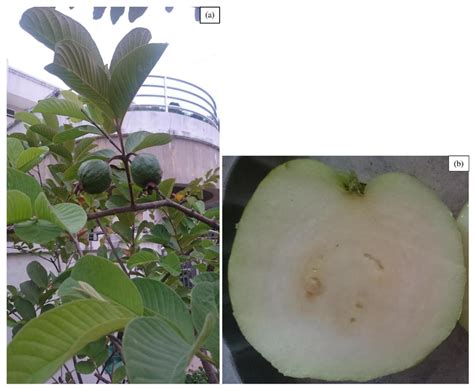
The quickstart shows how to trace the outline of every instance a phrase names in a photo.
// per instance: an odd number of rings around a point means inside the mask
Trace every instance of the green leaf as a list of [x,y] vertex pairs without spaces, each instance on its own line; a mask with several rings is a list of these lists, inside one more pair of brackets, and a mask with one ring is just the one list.
[[73,140],[88,134],[96,134],[101,135],[100,131],[94,127],[89,125],[84,125],[65,130],[59,133],[54,137],[53,141],[56,143],[61,143],[67,141]]
[[25,299],[20,297],[16,297],[14,301],[14,304],[15,308],[24,320],[28,320],[32,319],[36,317],[36,313],[34,307],[32,303]]
[[168,323],[157,317],[142,317],[134,320],[126,327],[123,340],[123,351],[127,373],[130,383],[136,384],[139,383],[184,383],[186,370],[193,355],[193,349],[192,345],[183,340],[173,328]]
[[76,280],[68,276],[68,278],[64,280],[58,289],[58,294],[63,304],[71,302],[75,300],[88,298],[81,290],[80,283]]
[[176,180],[175,178],[171,178],[169,179],[163,180],[159,185],[159,189],[160,191],[165,197],[170,198]]
[[28,128],[26,132],[27,141],[29,146],[31,147],[35,147],[39,146],[40,142],[39,136]]
[[196,285],[202,282],[210,282],[219,281],[219,274],[214,272],[205,272],[199,274],[192,279],[193,284]]
[[58,130],[59,128],[59,122],[56,114],[48,113],[42,113],[43,118],[46,125],[53,129]]
[[171,141],[171,135],[164,133],[151,133],[147,131],[138,131],[128,135],[125,143],[126,153],[135,152],[143,149],[155,146],[166,144]]
[[73,161],[72,160],[72,155],[71,153],[64,145],[60,144],[50,144],[48,145],[50,152],[51,152],[62,157],[69,162]]
[[[194,326],[199,332],[203,328],[206,318],[209,313],[213,315],[217,322],[219,315],[218,309],[219,301],[219,286],[218,282],[200,282],[192,289],[191,296],[191,313]],[[212,357],[215,362],[219,363],[219,325],[216,324],[210,335],[204,343],[205,347],[211,352]]]
[[12,137],[8,137],[7,140],[7,156],[8,160],[12,165],[16,165],[16,161],[21,153],[24,149],[22,142],[18,139]]
[[72,234],[76,233],[87,223],[87,215],[83,209],[78,205],[70,203],[63,203],[52,206],[44,193],[40,193],[35,202],[35,212],[38,218],[49,221]]
[[74,150],[74,159],[78,161],[82,160],[89,155],[89,151],[90,151],[98,146],[95,142],[96,139],[92,137],[93,138],[90,137],[79,140],[77,143]]
[[32,36],[52,50],[55,50],[56,44],[64,40],[73,40],[79,43],[88,50],[92,58],[97,65],[103,66],[103,61],[96,45],[90,34],[82,25],[71,18],[57,11],[53,8],[47,7],[36,7],[27,10],[23,14],[20,21],[20,26]]
[[86,48],[77,42],[70,40],[64,40],[56,44],[55,49],[54,62],[44,68],[49,72],[57,76],[73,90],[96,103],[100,109],[109,115],[113,114],[112,113],[109,106],[108,99],[109,80],[107,75],[103,68],[95,63]]
[[154,253],[149,251],[146,251],[142,250],[132,255],[127,261],[127,267],[130,269],[135,267],[139,265],[142,265],[147,263],[159,261],[160,257]]
[[28,301],[29,301],[34,305],[40,304],[39,303],[40,296],[42,292],[42,291],[33,281],[29,280],[28,281],[22,282],[20,285],[20,289]]
[[118,62],[128,55],[132,51],[138,47],[147,44],[151,39],[151,35],[150,31],[144,28],[135,28],[125,35],[123,39],[119,43],[116,48],[111,61],[110,66],[110,72],[112,73],[114,68]]
[[143,310],[143,303],[139,292],[136,287],[123,271],[109,260],[95,256],[88,255],[81,258],[76,264],[73,269],[71,276],[75,280],[85,282],[92,286],[97,292],[111,300],[125,307],[136,314],[142,314]]
[[31,199],[24,193],[18,190],[7,190],[7,224],[11,224],[20,222],[28,220],[32,217],[32,210]]
[[129,242],[131,241],[133,237],[132,235],[132,231],[129,225],[121,223],[122,222],[115,222],[112,226],[112,230],[120,236],[124,241]]
[[48,274],[46,270],[40,263],[36,261],[31,261],[27,266],[27,273],[30,278],[38,287],[45,288],[48,286]]
[[35,133],[49,140],[50,141],[52,141],[54,137],[57,132],[58,131],[52,128],[47,125],[40,123],[42,124],[39,124],[31,125],[29,129]]
[[122,121],[133,99],[147,77],[156,64],[166,48],[168,44],[146,44],[138,47],[130,52],[116,63],[111,74],[111,79],[109,93],[109,99],[116,118],[120,121]]
[[7,383],[43,383],[50,377],[68,360],[90,342],[98,339],[109,333],[122,329],[135,316],[129,310],[115,304],[89,299],[72,302],[61,306],[45,313],[27,323],[9,344],[7,351]]
[[114,370],[114,371],[112,375],[112,384],[119,384],[123,381],[126,376],[126,372],[125,365],[124,367],[123,365]]
[[15,119],[26,123],[27,124],[32,125],[39,124],[42,122],[41,121],[37,116],[32,113],[28,112],[16,112],[15,115]]
[[172,323],[178,329],[185,340],[191,344],[194,340],[194,331],[190,313],[188,307],[176,292],[171,288],[165,284],[157,280],[151,279],[135,278],[134,283],[138,289],[142,297],[145,307],[158,314],[166,320]]
[[32,243],[45,244],[57,238],[63,231],[60,227],[48,221],[42,220],[35,221],[29,221],[21,223],[15,225],[15,234],[22,240],[26,242]]
[[199,200],[193,203],[192,208],[198,211],[199,213],[203,214],[205,211],[205,205],[203,201]]
[[42,161],[44,156],[48,151],[48,147],[32,147],[28,148],[21,152],[16,161],[16,168],[22,171],[27,172]]
[[179,276],[181,272],[181,265],[179,257],[173,252],[169,252],[166,256],[162,256],[162,258],[160,262],[160,265],[173,276]]
[[60,203],[53,207],[55,213],[59,219],[63,224],[68,232],[72,234],[79,232],[85,225],[87,221],[87,215],[83,209],[83,208],[78,205],[70,203]]
[[46,114],[53,114],[72,118],[76,118],[82,120],[86,120],[87,118],[81,110],[82,106],[80,102],[76,103],[68,99],[50,98],[46,99],[40,100],[34,108],[32,112],[38,112]]
[[164,245],[169,243],[171,236],[165,226],[161,224],[156,224],[151,230],[151,235],[144,236],[143,241],[153,242],[156,243]]
[[10,134],[6,137],[11,138],[15,138],[21,141],[27,142],[28,140],[26,134],[24,133],[15,132],[15,133]]
[[7,168],[7,190],[18,190],[26,194],[30,197],[31,201],[34,202],[37,196],[42,190],[41,186],[35,178],[31,176],[20,171],[16,170],[12,168]]
[[75,368],[76,372],[80,373],[81,374],[85,374],[85,375],[93,373],[95,370],[95,365],[93,361],[89,360],[85,361],[83,361],[77,362]]

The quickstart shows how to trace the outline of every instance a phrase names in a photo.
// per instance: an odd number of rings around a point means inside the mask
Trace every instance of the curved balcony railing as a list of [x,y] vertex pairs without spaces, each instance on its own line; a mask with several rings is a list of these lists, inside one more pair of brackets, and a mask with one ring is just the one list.
[[219,119],[217,113],[217,107],[215,101],[209,93],[200,87],[189,82],[180,79],[164,76],[150,75],[140,89],[134,100],[134,105],[152,105],[160,110],[185,115],[205,122],[210,124],[219,130]]

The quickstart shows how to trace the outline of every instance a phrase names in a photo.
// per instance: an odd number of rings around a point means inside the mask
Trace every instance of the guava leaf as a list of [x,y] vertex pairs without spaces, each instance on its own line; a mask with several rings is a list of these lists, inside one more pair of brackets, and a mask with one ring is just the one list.
[[20,289],[28,301],[35,305],[39,303],[40,296],[42,292],[42,291],[33,281],[29,280],[25,281],[20,284]]
[[194,339],[194,331],[192,322],[190,312],[187,306],[178,294],[171,288],[158,280],[137,278],[133,280],[140,293],[145,307],[174,324],[187,342],[192,343]]
[[109,93],[109,99],[116,118],[120,121],[122,120],[137,92],[156,64],[166,48],[168,44],[149,44],[138,47],[131,51],[116,63],[111,73],[111,77]]
[[197,285],[198,284],[202,282],[212,282],[219,281],[219,274],[214,272],[205,272],[199,274],[192,279],[193,284]]
[[48,221],[44,220],[39,220],[35,221],[28,221],[20,223],[15,225],[15,234],[23,241],[32,243],[45,244],[55,239],[63,233],[63,229],[52,223]]
[[39,135],[45,138],[50,141],[52,141],[54,136],[58,131],[55,129],[45,124],[41,123],[39,124],[31,125],[29,129]]
[[36,112],[52,114],[83,120],[87,119],[83,112],[81,111],[82,105],[81,103],[76,103],[67,99],[51,98],[40,100],[34,108],[32,112]]
[[[219,282],[200,282],[192,289],[191,296],[191,311],[193,323],[196,330],[200,331],[204,325],[207,315],[212,314],[218,321],[219,313],[218,309],[219,301]],[[215,325],[210,335],[204,343],[204,346],[211,352],[212,358],[217,364],[219,361],[219,325]]]
[[89,51],[91,57],[97,65],[103,66],[103,61],[97,46],[88,31],[79,23],[73,19],[61,13],[50,7],[37,7],[31,8],[24,12],[20,21],[20,26],[31,35],[51,50],[55,50],[56,44],[64,40],[72,40],[78,42]]
[[138,47],[147,44],[151,39],[151,34],[149,30],[144,28],[135,28],[125,35],[123,39],[120,41],[115,50],[110,64],[110,71],[112,72],[117,63],[125,57],[132,51]]
[[160,182],[159,187],[160,192],[165,196],[165,197],[170,198],[176,180],[174,179],[176,178],[170,178]]
[[162,145],[169,143],[171,140],[171,135],[164,133],[151,133],[147,131],[138,131],[128,135],[126,140],[125,147],[127,153],[132,152],[136,152],[150,147]]
[[124,307],[111,303],[89,299],[72,302],[53,309],[28,322],[13,339],[7,348],[7,383],[21,383],[25,384],[38,383],[43,383],[50,377],[68,360],[85,346],[107,334],[124,328],[129,321],[134,318],[134,314]]
[[28,220],[32,217],[32,210],[31,199],[24,193],[18,190],[7,190],[7,224],[11,224],[20,222]]
[[8,166],[7,171],[7,190],[18,190],[28,195],[33,203],[40,192],[41,194],[42,190],[40,185],[36,179],[29,175]]
[[21,153],[24,149],[22,142],[18,139],[12,137],[8,137],[7,140],[7,156],[8,160],[13,166],[16,165],[16,161]]
[[48,145],[50,152],[62,157],[69,162],[73,161],[72,160],[72,155],[70,151],[62,144],[50,144]]
[[77,281],[82,281],[87,283],[95,289],[98,293],[115,302],[125,307],[136,314],[142,314],[143,310],[143,301],[137,288],[122,270],[110,261],[100,257],[88,255],[81,258],[75,265],[70,277]]
[[31,147],[24,150],[20,153],[16,161],[16,168],[24,172],[27,172],[42,161],[44,156],[48,151],[48,147]]
[[211,317],[193,345],[183,340],[170,324],[157,317],[142,317],[134,320],[126,327],[123,340],[123,350],[127,373],[130,383],[184,383],[186,370],[194,354],[198,350],[214,324],[214,321]]
[[37,116],[32,113],[28,112],[16,112],[15,115],[15,119],[23,122],[30,125],[40,124],[42,122],[41,121]]
[[132,255],[127,261],[127,267],[130,269],[139,265],[140,265],[152,262],[156,262],[160,260],[160,257],[156,254],[152,252],[142,250]]
[[85,225],[87,221],[87,215],[83,209],[83,208],[78,205],[70,203],[61,203],[53,206],[54,212],[64,225],[67,231],[73,234],[79,232]]
[[99,108],[105,113],[110,116],[112,113],[108,101],[109,79],[104,69],[95,63],[87,49],[77,42],[70,40],[64,40],[56,44],[55,49],[54,62],[46,66],[47,71],[57,76],[73,90],[96,103]]
[[160,263],[161,266],[173,276],[177,276],[180,275],[181,271],[181,263],[179,257],[173,252],[169,252],[166,256],[162,256]]
[[27,273],[30,278],[38,287],[45,288],[48,286],[48,274],[46,270],[40,263],[36,261],[31,261],[27,266]]
[[17,296],[14,300],[14,306],[20,315],[24,320],[30,320],[36,317],[36,313],[33,305],[31,302],[24,298]]
[[71,233],[76,233],[84,226],[87,221],[87,215],[81,207],[75,204],[69,203],[63,203],[52,206],[44,193],[40,193],[35,202],[35,213],[38,218],[46,220]]

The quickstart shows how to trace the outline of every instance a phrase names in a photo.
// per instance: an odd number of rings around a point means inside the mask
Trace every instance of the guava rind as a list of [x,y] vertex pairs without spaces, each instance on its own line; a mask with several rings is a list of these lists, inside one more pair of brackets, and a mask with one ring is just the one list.
[[108,189],[112,181],[111,176],[111,171],[109,165],[104,161],[97,159],[93,159],[85,162],[80,165],[78,172],[78,178],[83,190],[88,193],[93,194],[98,194],[103,192]]
[[133,181],[140,187],[144,188],[151,183],[158,184],[161,182],[162,174],[162,170],[158,160],[155,156],[151,154],[143,153],[135,157],[131,164],[131,173]]
[[[469,260],[468,256],[469,246],[468,222],[469,214],[469,207],[468,203],[466,203],[459,214],[457,220],[458,226],[461,233],[463,243],[465,263],[466,269],[468,271]],[[468,328],[469,323],[468,319],[469,313],[469,303],[468,280],[465,287],[465,293],[463,301],[463,309],[459,321],[462,327],[467,331],[469,331]]]
[[[397,173],[384,174],[369,182],[361,195],[348,193],[340,173],[315,160],[294,160],[276,168],[262,181],[246,207],[237,230],[228,267],[229,291],[235,318],[248,342],[282,373],[288,376],[336,381],[366,381],[406,369],[421,361],[450,334],[460,315],[466,275],[463,261],[461,239],[453,215],[433,192],[413,177]],[[322,253],[327,256],[321,263],[322,295],[314,298],[306,298],[303,280],[312,269],[307,263],[318,262]],[[362,298],[364,311],[358,311],[358,298]]]

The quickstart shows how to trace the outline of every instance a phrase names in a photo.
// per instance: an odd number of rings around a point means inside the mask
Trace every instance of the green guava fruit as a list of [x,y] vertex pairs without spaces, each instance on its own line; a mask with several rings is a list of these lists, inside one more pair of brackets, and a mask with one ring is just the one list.
[[89,160],[81,164],[78,171],[78,178],[83,190],[88,193],[92,194],[96,194],[101,193],[108,189],[112,181],[111,176],[111,171],[109,165],[104,161],[96,159],[92,159],[94,160]]
[[[465,263],[466,269],[468,269],[468,255],[469,245],[468,226],[469,208],[468,203],[466,203],[459,214],[457,220],[458,226],[461,233],[463,243]],[[466,282],[464,299],[463,302],[463,308],[461,316],[459,320],[460,323],[467,332],[468,330],[468,314],[469,310],[468,293],[468,282]]]
[[161,182],[162,174],[162,170],[158,160],[155,156],[151,154],[143,153],[135,157],[131,164],[131,173],[133,181],[140,187],[145,188],[148,184],[153,183],[157,185]]
[[332,381],[366,381],[406,369],[421,361],[450,334],[460,316],[466,275],[460,234],[452,214],[433,192],[413,177],[399,173],[390,173],[378,176],[366,184],[359,183],[354,174],[342,174],[317,161],[305,159],[291,161],[276,168],[262,181],[247,205],[238,226],[229,262],[228,273],[229,292],[234,315],[243,335],[256,350],[284,375],[302,378],[314,378]]

